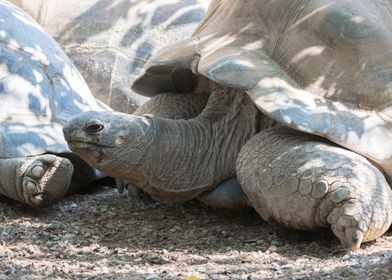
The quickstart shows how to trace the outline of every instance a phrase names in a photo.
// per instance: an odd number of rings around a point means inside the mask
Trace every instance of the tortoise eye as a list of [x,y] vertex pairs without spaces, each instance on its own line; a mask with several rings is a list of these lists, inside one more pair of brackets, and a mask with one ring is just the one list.
[[87,123],[85,127],[85,131],[88,133],[97,133],[101,131],[105,128],[103,124],[100,120],[94,119],[92,119]]

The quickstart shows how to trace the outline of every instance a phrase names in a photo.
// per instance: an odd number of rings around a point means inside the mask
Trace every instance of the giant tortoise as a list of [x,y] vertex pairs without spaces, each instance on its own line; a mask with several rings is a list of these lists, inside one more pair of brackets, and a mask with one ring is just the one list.
[[129,88],[132,83],[141,72],[145,63],[154,52],[165,45],[174,41],[188,37],[204,15],[208,4],[208,0],[172,0],[168,1],[154,0],[150,1],[140,0],[69,0],[65,1],[49,0],[10,0],[27,12],[50,34],[54,37],[82,74],[94,96],[115,110],[131,113],[148,99],[135,93]]
[[33,206],[42,206],[57,200],[66,194],[77,190],[100,176],[95,170],[78,157],[70,152],[62,134],[62,127],[67,120],[74,115],[89,110],[110,110],[107,106],[94,99],[88,87],[77,70],[56,42],[32,19],[20,9],[5,1],[0,0],[0,159],[0,194]]
[[133,88],[142,94],[154,96],[166,91],[181,92],[192,84],[197,92],[202,88],[212,93],[201,115],[189,120],[170,120],[148,115],[139,117],[115,112],[87,112],[73,118],[64,128],[64,133],[72,151],[103,172],[129,180],[158,200],[166,202],[187,200],[202,195],[215,188],[224,180],[236,174],[252,206],[266,221],[297,229],[313,229],[330,226],[344,247],[355,250],[364,242],[376,239],[388,229],[392,220],[392,90],[392,2],[384,0],[212,0],[205,18],[190,38],[165,48],[148,62],[145,72],[134,84]]

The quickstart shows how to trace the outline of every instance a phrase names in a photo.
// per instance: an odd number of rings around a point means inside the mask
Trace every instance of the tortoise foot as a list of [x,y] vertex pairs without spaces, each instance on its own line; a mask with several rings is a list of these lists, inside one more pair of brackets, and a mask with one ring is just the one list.
[[[325,216],[328,211],[327,221],[335,235],[340,241],[342,246],[350,250],[356,250],[360,248],[361,243],[374,240],[386,232],[391,225],[392,217],[391,213],[392,209],[391,195],[388,185],[380,179],[382,175],[372,174],[368,172],[364,172],[366,176],[377,180],[375,181],[377,189],[372,189],[368,191],[369,183],[342,186],[330,193],[320,205],[319,209],[321,216]],[[334,207],[331,212],[331,206]]]
[[130,200],[140,200],[142,193],[143,193],[141,189],[132,184],[128,181],[124,179],[116,178],[116,185],[117,189],[120,194],[123,194],[125,188],[127,190],[127,194],[126,194]]
[[25,157],[9,159],[4,159],[0,160],[1,184],[1,194],[13,199],[34,207],[43,206],[58,200],[65,195],[70,184],[73,172],[73,167],[70,161],[65,158],[49,154],[30,157]]
[[73,171],[72,164],[68,159],[49,154],[38,156],[31,162],[27,164],[27,168],[23,176],[22,183],[22,191],[25,201],[29,201],[32,206],[38,206],[52,202],[64,196],[68,188]]
[[[367,214],[362,208],[360,204],[355,204],[347,203],[340,207],[336,208],[330,215],[328,220],[331,224],[331,228],[336,236],[340,241],[343,246],[348,249],[353,250],[359,249],[361,244],[364,240],[364,236],[365,236],[368,230],[368,223],[372,221],[366,221]],[[348,211],[352,213],[347,213],[347,209],[352,209]]]

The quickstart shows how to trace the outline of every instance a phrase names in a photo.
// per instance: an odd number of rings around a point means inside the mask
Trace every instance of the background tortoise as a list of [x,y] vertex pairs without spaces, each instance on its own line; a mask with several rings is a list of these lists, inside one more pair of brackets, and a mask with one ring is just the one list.
[[96,172],[77,156],[70,153],[62,134],[62,126],[72,116],[87,110],[110,110],[106,106],[95,100],[80,74],[55,41],[32,19],[18,8],[6,2],[0,0],[0,102],[1,106],[0,115],[0,194],[33,206],[39,206],[52,202],[61,197],[67,192],[71,192],[97,178]]
[[[249,0],[245,1],[213,0],[206,16],[191,38],[167,47],[149,61],[146,67],[146,73],[135,82],[134,90],[151,97],[165,91],[180,92],[184,85],[194,85],[194,91],[211,91],[211,96],[203,112],[195,118],[187,121],[169,120],[150,116],[140,117],[113,112],[102,113],[88,112],[76,117],[63,128],[72,150],[94,166],[108,174],[128,179],[158,200],[170,202],[190,199],[214,188],[222,181],[236,174],[252,205],[262,217],[268,221],[297,229],[311,229],[330,226],[345,248],[356,249],[363,242],[375,239],[388,229],[392,220],[392,194],[389,183],[392,176],[392,93],[391,89],[392,43],[392,6],[390,1],[335,1]],[[266,117],[260,125],[255,105]],[[88,128],[98,123],[100,130],[90,134]],[[280,123],[277,128],[267,128],[276,122]],[[182,74],[190,71],[194,76]]]
[[174,41],[188,37],[204,15],[208,4],[208,0],[172,0],[168,1],[122,0],[117,1],[107,0],[69,0],[60,2],[55,0],[10,0],[27,12],[48,32],[53,36],[81,72],[94,96],[115,110],[126,112],[132,112],[148,99],[136,94],[130,89],[130,85],[141,72],[145,63],[154,52],[165,45]]
[[[29,13],[57,38],[87,79],[96,97],[119,110],[134,111],[146,98],[136,95],[129,89],[129,85],[144,64],[146,60],[157,47],[170,40],[181,38],[189,33],[204,12],[203,1],[189,1],[158,3],[151,3],[147,6],[139,1],[120,1],[114,6],[111,1],[75,1],[62,4],[55,1],[10,1],[19,6]],[[8,169],[9,176],[3,180],[4,189],[1,193],[12,198],[35,206],[49,203],[63,196],[67,189],[69,176],[51,178],[53,182],[47,183],[47,175],[38,179],[45,182],[30,181],[39,187],[30,193],[24,193],[22,183],[16,180],[10,172],[18,172],[19,179],[27,181],[22,174],[26,168],[32,169],[33,158],[23,157],[47,153],[66,153],[65,157],[72,158],[73,164],[78,166],[74,173],[69,170],[70,162],[62,160],[68,166],[65,171],[59,171],[74,175],[71,192],[86,186],[88,182],[96,177],[92,169],[77,157],[71,155],[61,135],[61,125],[72,115],[90,109],[99,109],[106,107],[96,104],[78,73],[62,77],[69,83],[80,84],[80,89],[68,90],[60,96],[49,94],[46,89],[51,79],[43,81],[44,85],[36,89],[36,94],[40,96],[39,100],[47,105],[30,102],[23,103],[32,92],[16,92],[14,88],[6,89],[12,98],[1,92],[6,100],[3,104],[9,105],[2,115],[0,121],[7,120],[1,124],[4,128],[2,147],[0,157],[8,160],[3,167]],[[8,50],[11,46],[9,41],[26,46],[43,37],[41,44],[51,40],[45,33],[28,40],[20,28],[21,22],[14,26],[16,21],[26,21],[15,16],[13,20],[4,25],[3,34],[13,34],[4,37],[2,47]],[[34,67],[41,67],[29,61],[23,70],[13,68],[20,77],[1,81],[5,84],[22,78],[30,81],[34,79],[31,73],[35,71]],[[140,111],[151,110],[161,105],[155,112],[164,116],[166,99],[163,94],[155,103],[148,102]],[[11,54],[3,52],[4,60],[3,74],[8,76],[9,68],[15,60],[22,60],[19,53]],[[42,160],[50,159],[56,165],[59,158],[40,156],[34,164],[42,165]],[[46,49],[41,49],[41,56],[49,56],[45,51],[58,49],[51,41]],[[177,116],[182,118],[190,116],[189,111],[177,110]],[[85,104],[65,104],[67,100],[83,99]],[[13,129],[17,127],[21,129],[27,125],[28,133],[14,133]],[[62,64],[50,57],[54,70]],[[33,118],[28,122],[28,116],[42,115],[46,115],[37,119]],[[187,96],[187,103],[193,102],[193,110],[195,103]],[[17,166],[23,165],[22,171],[17,171]],[[30,24],[32,19],[28,19],[25,24]],[[35,55],[37,50],[28,50]],[[176,113],[171,110],[169,117]],[[199,104],[195,110],[201,111]],[[62,63],[70,64],[68,59]],[[200,99],[199,101],[205,104],[205,100]],[[42,30],[34,23],[35,28]],[[16,185],[23,190],[15,189]],[[63,73],[55,73],[60,77]],[[61,59],[66,59],[62,53]],[[82,179],[78,184],[76,179]],[[12,112],[13,118],[8,117]]]

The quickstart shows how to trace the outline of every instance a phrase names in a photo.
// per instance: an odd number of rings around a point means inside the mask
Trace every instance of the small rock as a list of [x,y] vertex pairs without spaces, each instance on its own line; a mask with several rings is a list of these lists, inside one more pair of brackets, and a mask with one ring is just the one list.
[[158,275],[154,274],[150,274],[146,276],[145,280],[159,280],[160,279]]
[[280,268],[286,270],[288,270],[293,269],[293,265],[291,264],[284,264],[286,265],[281,265]]
[[68,239],[72,239],[77,236],[74,234],[65,234],[63,237],[63,239],[67,240]]
[[91,253],[91,251],[89,247],[84,247],[78,252],[81,254],[87,254]]
[[128,264],[125,264],[123,268],[126,270],[131,270],[132,268],[132,266]]
[[44,275],[48,277],[53,275],[54,273],[54,272],[53,268],[49,267],[50,268],[46,268],[44,272]]
[[198,276],[194,275],[190,275],[186,277],[186,280],[199,280],[200,278]]
[[66,274],[67,274],[71,271],[70,270],[69,268],[65,266],[66,267],[64,267],[61,269],[63,273],[64,272]]
[[275,245],[271,245],[268,249],[268,251],[272,252],[276,252],[277,251],[277,247]]
[[152,264],[164,264],[169,262],[170,261],[166,258],[162,256],[150,256],[152,257],[147,257],[147,261]]
[[180,226],[177,225],[173,226],[170,230],[170,232],[174,232],[173,233],[178,231],[182,231],[184,229]]

